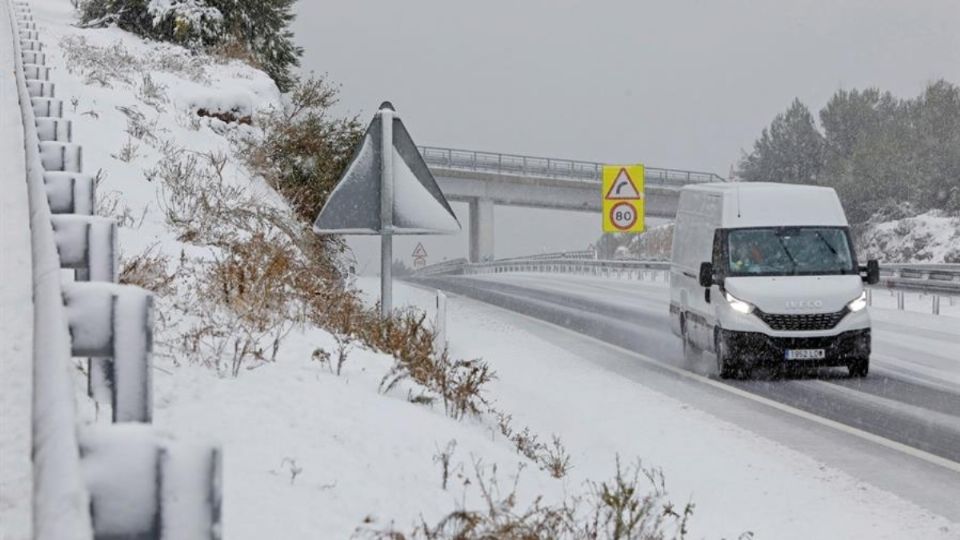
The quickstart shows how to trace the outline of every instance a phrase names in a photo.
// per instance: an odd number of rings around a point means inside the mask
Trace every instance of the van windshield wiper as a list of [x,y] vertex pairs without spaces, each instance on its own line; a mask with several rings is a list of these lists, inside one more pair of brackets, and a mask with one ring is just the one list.
[[[830,251],[834,256],[834,257],[838,257],[838,252],[823,235],[821,231],[818,230],[814,232],[821,241]],[[846,274],[846,270],[842,267],[840,270],[841,275]]]
[[797,264],[795,259],[790,252],[783,240],[782,236],[778,234],[776,236],[785,253],[788,257],[793,265],[793,269],[790,275],[795,275],[797,270]]

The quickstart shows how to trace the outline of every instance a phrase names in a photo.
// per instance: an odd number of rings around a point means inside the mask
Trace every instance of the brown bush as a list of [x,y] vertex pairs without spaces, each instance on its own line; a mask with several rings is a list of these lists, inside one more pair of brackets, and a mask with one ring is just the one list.
[[119,279],[119,283],[124,284],[135,285],[150,291],[159,296],[163,296],[173,291],[177,272],[167,273],[169,257],[156,252],[156,244],[143,252],[131,258],[122,258]]
[[505,539],[510,540],[546,540],[569,539],[596,540],[683,540],[695,507],[688,503],[679,513],[666,497],[662,473],[654,469],[645,469],[639,462],[633,467],[622,469],[618,458],[614,478],[601,482],[588,482],[587,492],[579,496],[569,497],[555,505],[544,504],[542,497],[537,497],[526,507],[521,506],[517,495],[518,471],[509,490],[502,491],[498,482],[496,467],[485,467],[475,460],[473,478],[466,480],[480,490],[482,505],[478,509],[457,508],[432,525],[422,519],[409,534],[392,528],[385,530],[357,530],[370,538],[400,540],[437,540],[446,539],[469,540]]

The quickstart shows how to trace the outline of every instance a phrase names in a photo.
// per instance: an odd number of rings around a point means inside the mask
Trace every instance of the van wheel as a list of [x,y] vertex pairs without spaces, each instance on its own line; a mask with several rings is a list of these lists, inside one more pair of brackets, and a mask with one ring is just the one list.
[[849,376],[853,378],[862,378],[867,376],[869,371],[869,357],[864,359],[859,359],[853,362],[848,365]]
[[724,343],[719,330],[715,330],[715,347],[717,363],[717,368],[718,374],[721,379],[727,379],[732,377],[736,371],[732,361],[729,349]]
[[684,359],[687,364],[696,364],[702,357],[702,350],[693,343],[690,339],[687,329],[686,319],[681,314],[681,331],[683,346]]

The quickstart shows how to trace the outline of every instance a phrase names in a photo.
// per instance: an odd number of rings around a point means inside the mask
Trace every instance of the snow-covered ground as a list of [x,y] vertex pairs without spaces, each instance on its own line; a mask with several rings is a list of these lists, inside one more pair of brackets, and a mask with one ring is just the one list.
[[892,263],[960,263],[960,217],[946,215],[939,211],[931,211],[917,216],[870,224],[860,238],[859,248],[866,257]]
[[[491,390],[499,406],[512,412],[518,421],[540,432],[560,434],[573,455],[574,467],[561,489],[572,490],[585,479],[605,476],[615,455],[641,458],[648,464],[663,468],[671,494],[678,500],[692,499],[697,505],[691,538],[734,538],[748,529],[758,538],[952,538],[960,534],[960,526],[784,446],[617,375],[540,338],[532,329],[542,323],[512,315],[491,306],[454,296],[448,300],[447,332],[453,354],[481,356],[496,369],[500,377]],[[432,292],[403,285],[395,291],[397,301],[415,305],[429,312],[435,301]],[[371,278],[360,283],[374,295],[378,285]],[[603,347],[597,347],[596,356],[604,355]]]
[[[473,508],[480,502],[476,484],[466,484],[476,462],[496,467],[503,485],[520,469],[519,495],[524,502],[542,494],[548,504],[585,491],[584,481],[610,478],[616,456],[663,468],[671,498],[679,504],[696,502],[690,538],[734,538],[749,530],[758,538],[951,538],[960,535],[960,526],[792,450],[598,367],[542,338],[516,318],[480,304],[454,299],[450,300],[448,338],[455,357],[481,357],[499,372],[489,391],[497,407],[544,438],[557,433],[573,455],[570,475],[556,480],[519,455],[490,418],[454,421],[437,408],[410,403],[404,386],[384,395],[378,388],[393,359],[354,346],[339,377],[311,357],[317,348],[335,352],[337,345],[332,335],[317,328],[294,332],[282,345],[276,362],[261,364],[232,378],[168,354],[155,357],[155,425],[183,438],[215,440],[224,446],[225,538],[347,538],[359,527],[379,529],[393,525],[405,531],[422,518],[431,523],[463,504]],[[85,172],[103,171],[99,191],[122,222],[119,245],[127,257],[152,247],[174,258],[200,250],[178,241],[163,221],[161,188],[145,174],[160,157],[164,140],[195,151],[232,153],[224,133],[234,129],[217,120],[196,118],[197,107],[250,112],[279,103],[279,93],[264,74],[238,62],[219,63],[188,56],[174,47],[144,41],[116,29],[84,30],[73,27],[70,3],[63,0],[32,1],[60,98],[66,102],[76,141],[83,145]],[[90,47],[105,48],[117,63],[100,79],[78,64],[68,65],[64,47],[80,53]],[[229,159],[225,172],[231,182],[280,205],[275,194]],[[398,284],[397,301],[430,309],[434,298],[427,292]],[[84,395],[80,371],[76,372],[78,395],[86,422],[109,422]],[[452,460],[454,475],[445,490],[436,457],[455,440]],[[360,285],[369,290],[375,282],[361,279]],[[150,137],[133,124],[148,128]]]

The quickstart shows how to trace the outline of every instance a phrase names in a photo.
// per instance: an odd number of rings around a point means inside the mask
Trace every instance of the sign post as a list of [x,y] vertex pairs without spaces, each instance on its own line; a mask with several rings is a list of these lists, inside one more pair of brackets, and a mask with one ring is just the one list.
[[604,165],[602,169],[602,226],[603,232],[625,232],[637,233],[645,231],[644,184],[644,167],[641,163],[636,165]]
[[392,143],[393,139],[393,112],[392,108],[381,108],[381,126],[382,130],[381,143],[381,186],[380,209],[381,259],[381,317],[386,318],[392,309],[392,257],[394,184]]
[[384,102],[376,113],[352,159],[315,220],[313,228],[317,234],[353,234],[381,236],[381,316],[386,317],[392,312],[392,241],[394,235],[457,233],[461,226],[419,152],[409,133],[390,103]]

